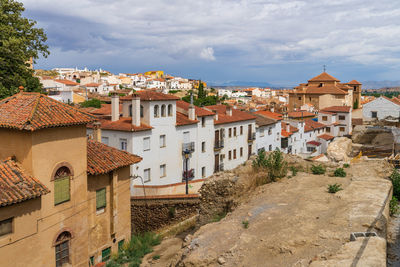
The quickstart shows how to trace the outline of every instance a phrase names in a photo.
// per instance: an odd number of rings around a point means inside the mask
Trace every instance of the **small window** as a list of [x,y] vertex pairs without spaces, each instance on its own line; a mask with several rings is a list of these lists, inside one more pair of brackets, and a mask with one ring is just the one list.
[[237,136],[237,131],[236,127],[232,128],[234,129],[234,131],[233,135],[236,136]]
[[233,159],[236,159],[236,149],[234,149],[233,152]]
[[103,188],[96,191],[96,209],[99,210],[104,209],[106,206],[106,188]]
[[154,107],[154,116],[155,118],[159,117],[159,107],[160,106],[156,105]]
[[298,100],[301,100],[303,98],[299,97],[298,96]]
[[206,125],[206,122],[205,117],[203,117],[201,118],[202,126],[203,127],[207,126]]
[[371,111],[371,117],[373,118],[377,118],[377,111]]
[[201,171],[202,173],[202,177],[203,179],[206,175],[206,167],[202,167]]
[[89,259],[89,266],[91,266],[89,267],[94,266],[94,256],[91,256]]
[[150,168],[146,169],[144,169],[144,174],[143,176],[144,182],[149,182],[151,178],[150,175]]
[[327,116],[322,116],[322,121],[327,121],[327,119],[328,121]]
[[231,138],[232,136],[232,128],[229,128],[228,131],[228,137]]
[[241,147],[240,150],[240,157],[243,157],[243,147]]
[[101,137],[101,142],[106,145],[109,145],[109,138],[107,137]]
[[164,135],[160,135],[160,148],[166,147],[166,136]]
[[143,139],[143,150],[145,151],[149,151],[150,149],[150,137],[146,137],[144,138]]
[[272,135],[272,128],[269,128],[268,131],[268,135]]
[[141,104],[140,106],[140,117],[143,118],[144,116],[144,108]]
[[344,132],[345,131],[345,127],[339,127],[339,131]]
[[240,126],[240,135],[243,135],[243,126]]
[[107,262],[111,257],[111,247],[109,247],[107,248],[102,250],[102,262]]
[[269,151],[272,151],[272,145],[269,145]]
[[161,178],[166,176],[166,164],[162,164],[161,166],[160,164],[160,176]]
[[202,149],[202,152],[206,152],[206,143],[204,142],[203,141],[201,145]]
[[13,218],[11,218],[1,221],[0,222],[0,236],[6,235],[12,233],[13,231]]
[[57,205],[66,202],[70,200],[70,178],[71,174],[70,170],[66,167],[65,166],[58,169],[54,177],[54,201],[55,205]]
[[166,117],[166,106],[163,104],[161,107],[161,117]]
[[118,244],[118,252],[121,252],[123,248],[125,241],[124,239],[123,239],[119,241]]
[[172,116],[173,114],[173,108],[172,104],[169,104],[168,107],[168,116]]
[[339,115],[339,120],[345,120],[345,116],[343,115]]
[[127,139],[120,139],[120,149],[126,151],[127,151]]
[[228,154],[228,159],[231,160],[232,158],[232,151],[229,151]]
[[326,130],[327,133],[330,133],[331,132],[330,127],[327,127]]

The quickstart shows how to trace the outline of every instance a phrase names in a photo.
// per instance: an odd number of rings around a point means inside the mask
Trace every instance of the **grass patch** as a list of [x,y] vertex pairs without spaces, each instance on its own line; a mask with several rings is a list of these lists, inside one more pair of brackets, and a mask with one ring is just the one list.
[[328,192],[333,194],[344,189],[341,188],[341,184],[334,183],[336,184],[332,184],[328,185]]
[[343,168],[337,168],[334,172],[334,176],[337,177],[346,177],[347,174],[346,173]]
[[395,169],[394,169],[390,177],[391,181],[392,181],[393,189],[393,195],[398,199],[400,199],[400,176],[399,172]]
[[139,267],[142,261],[142,258],[147,254],[153,251],[152,247],[157,245],[161,243],[161,237],[155,233],[149,232],[144,234],[136,235],[132,235],[131,240],[125,243],[121,249],[117,254],[114,254],[109,262],[108,261],[106,267],[111,267],[126,266],[123,264],[128,264],[129,267]]
[[169,218],[174,218],[176,213],[175,207],[170,207],[168,211],[168,214]]
[[291,177],[295,177],[297,174],[299,170],[294,166],[290,166],[290,168],[289,168],[292,173]]
[[154,255],[152,258],[153,260],[157,260],[160,259],[161,256],[157,254],[158,255]]
[[321,165],[312,165],[311,168],[311,172],[316,175],[318,175],[325,174],[326,170],[326,169],[323,165],[319,164]]
[[261,150],[253,161],[252,166],[253,164],[253,169],[257,171],[261,170],[265,170],[269,173],[267,179],[264,179],[265,183],[264,184],[270,181],[274,182],[279,178],[285,177],[287,173],[288,168],[287,163],[284,159],[283,154],[279,149],[277,149],[271,153],[267,157],[265,151]]
[[389,204],[389,210],[390,216],[391,216],[395,215],[399,213],[399,207],[400,209],[399,205],[398,200],[395,196],[392,196],[392,198]]
[[346,163],[344,163],[343,166],[343,168],[349,168],[350,166],[350,164]]
[[245,229],[247,229],[249,226],[249,221],[248,220],[244,220],[243,222],[242,220],[242,224]]
[[227,214],[227,212],[223,211],[225,212],[221,212],[219,213],[214,215],[211,221],[214,222],[218,222],[224,218]]

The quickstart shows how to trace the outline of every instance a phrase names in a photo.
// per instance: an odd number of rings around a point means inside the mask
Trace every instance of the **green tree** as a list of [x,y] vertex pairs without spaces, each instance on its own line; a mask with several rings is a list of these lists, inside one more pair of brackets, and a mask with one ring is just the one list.
[[359,105],[358,99],[357,98],[353,105],[353,109],[358,109]]
[[46,58],[49,54],[48,47],[45,43],[47,38],[42,28],[35,28],[36,22],[21,16],[24,9],[23,4],[13,0],[0,0],[0,98],[4,98],[17,92],[20,85],[24,86],[26,91],[41,91],[41,85],[38,79],[33,76],[33,70],[30,70],[28,61],[32,58],[34,62],[41,55]]
[[202,99],[206,97],[206,93],[204,89],[203,83],[200,79],[199,81],[198,92],[198,99]]

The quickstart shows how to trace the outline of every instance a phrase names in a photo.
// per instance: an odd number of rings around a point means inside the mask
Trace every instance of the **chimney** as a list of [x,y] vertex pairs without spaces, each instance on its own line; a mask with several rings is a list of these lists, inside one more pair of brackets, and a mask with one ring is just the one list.
[[227,106],[226,109],[226,115],[231,116],[232,116],[232,107],[231,106]]
[[274,107],[273,107],[269,110],[272,112],[274,112]]
[[215,112],[214,119],[217,120],[218,120],[218,111],[217,110],[213,110],[214,114]]
[[93,140],[99,142],[101,142],[101,127],[100,129],[101,123],[97,121],[93,123]]
[[119,96],[117,92],[112,92],[111,95],[111,120],[114,122],[119,120]]
[[191,120],[195,120],[195,108],[193,102],[193,95],[191,92],[190,97],[190,104],[188,110],[188,118]]
[[289,132],[290,132],[290,125],[288,122],[286,125],[286,131]]
[[141,123],[140,105],[140,96],[137,94],[133,94],[132,101],[132,125],[139,127]]

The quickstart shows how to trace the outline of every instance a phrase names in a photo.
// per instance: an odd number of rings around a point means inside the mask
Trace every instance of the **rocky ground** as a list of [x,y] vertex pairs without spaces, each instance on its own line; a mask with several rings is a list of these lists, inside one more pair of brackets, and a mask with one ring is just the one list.
[[[391,188],[391,183],[386,178],[390,172],[390,168],[383,160],[365,160],[352,164],[347,170],[348,174],[346,178],[331,177],[333,164],[326,175],[314,175],[300,171],[295,177],[282,179],[276,182],[253,188],[245,183],[249,178],[251,166],[247,165],[220,177],[215,177],[207,181],[213,197],[204,197],[205,204],[200,212],[203,221],[212,219],[212,214],[218,213],[222,210],[230,212],[220,221],[203,225],[192,235],[167,239],[143,260],[143,266],[311,266],[386,266],[386,240],[381,237],[386,237],[387,211],[385,204]],[[379,236],[349,243],[350,232],[375,231]],[[335,194],[327,193],[327,185],[337,183],[342,185],[343,190]],[[302,165],[304,170],[308,170],[310,163],[292,157],[292,164]],[[242,193],[235,194],[223,190],[229,190]],[[211,198],[222,205],[212,203]],[[156,255],[160,255],[160,259],[152,259]]]

